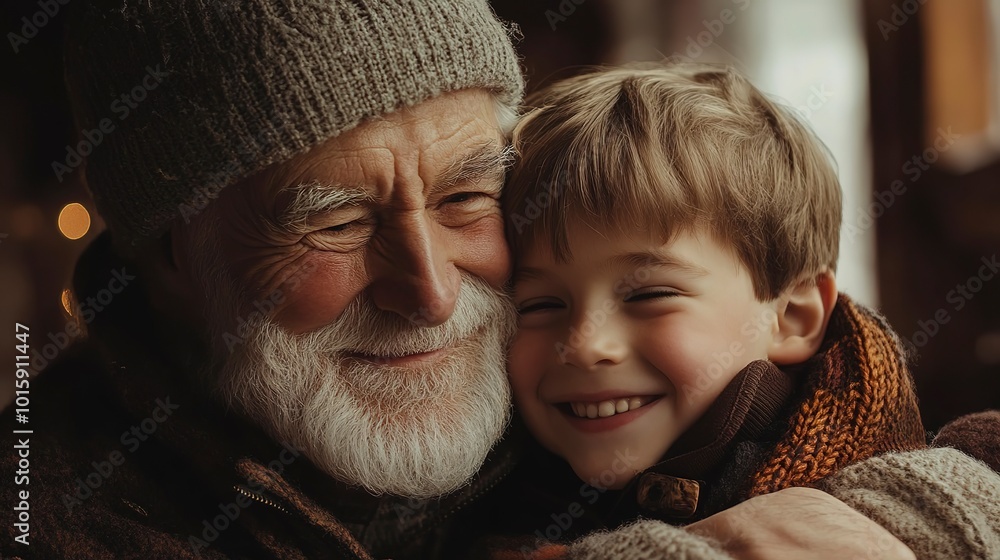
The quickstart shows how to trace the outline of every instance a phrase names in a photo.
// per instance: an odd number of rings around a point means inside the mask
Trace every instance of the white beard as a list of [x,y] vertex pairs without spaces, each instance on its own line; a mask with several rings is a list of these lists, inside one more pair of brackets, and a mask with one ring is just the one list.
[[[509,421],[511,406],[505,367],[506,348],[517,321],[509,298],[465,272],[454,312],[445,324],[423,328],[396,314],[378,309],[363,293],[331,324],[308,334],[292,335],[266,317],[248,322],[242,343],[230,355],[220,337],[238,311],[236,291],[208,249],[195,260],[210,300],[209,318],[215,354],[226,356],[214,375],[214,385],[230,404],[268,431],[274,439],[294,444],[319,468],[337,479],[377,494],[387,493],[414,498],[436,497],[460,488],[477,472]],[[401,356],[446,347],[445,356],[432,365],[388,366],[351,355]]]

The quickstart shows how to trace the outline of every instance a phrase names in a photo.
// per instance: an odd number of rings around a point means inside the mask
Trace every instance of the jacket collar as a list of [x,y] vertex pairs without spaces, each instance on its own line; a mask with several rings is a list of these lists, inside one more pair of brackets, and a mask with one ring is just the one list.
[[737,444],[761,438],[786,408],[795,388],[795,378],[766,360],[757,360],[749,364],[735,376],[701,418],[675,442],[663,460],[642,472],[631,480],[607,515],[608,523],[613,526],[638,514],[674,520],[691,520],[711,513],[706,506],[709,493],[716,492],[721,472],[720,466]]

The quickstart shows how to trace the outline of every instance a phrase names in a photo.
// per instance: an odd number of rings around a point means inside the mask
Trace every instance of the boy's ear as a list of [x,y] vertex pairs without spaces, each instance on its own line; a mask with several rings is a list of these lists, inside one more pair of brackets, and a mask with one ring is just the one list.
[[768,359],[778,365],[791,365],[801,363],[807,360],[817,352],[823,340],[832,311],[837,299],[837,288],[834,274],[829,270],[819,273],[814,280],[804,280],[785,291],[778,299],[776,308],[777,320],[777,329],[768,352]]

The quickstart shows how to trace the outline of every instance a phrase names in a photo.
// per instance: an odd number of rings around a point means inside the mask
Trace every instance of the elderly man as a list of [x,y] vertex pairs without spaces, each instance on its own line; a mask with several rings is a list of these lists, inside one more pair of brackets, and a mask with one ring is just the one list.
[[[67,80],[81,136],[91,142],[85,177],[110,231],[90,247],[77,266],[74,289],[81,302],[119,277],[129,280],[109,304],[76,316],[90,335],[35,384],[34,401],[48,412],[31,434],[30,531],[13,527],[4,554],[58,558],[433,558],[453,554],[455,520],[511,470],[520,448],[516,430],[502,438],[511,413],[503,358],[514,317],[501,289],[510,271],[498,201],[508,154],[504,133],[512,125],[524,86],[508,33],[482,0],[232,2],[183,0],[136,2],[101,1],[80,5],[67,38]],[[663,525],[642,529],[664,546],[689,555],[840,553],[877,547],[882,558],[911,556],[894,537],[824,493],[781,492],[688,530]],[[781,515],[788,507],[825,516],[808,524]],[[17,503],[17,489],[4,484],[4,503]],[[4,455],[4,466],[14,472],[17,462]],[[468,518],[464,528],[487,522]]]

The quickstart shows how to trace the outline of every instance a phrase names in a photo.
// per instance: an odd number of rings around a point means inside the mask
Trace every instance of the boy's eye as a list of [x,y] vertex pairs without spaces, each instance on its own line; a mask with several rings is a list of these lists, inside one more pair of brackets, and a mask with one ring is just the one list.
[[562,303],[556,300],[530,300],[518,306],[518,313],[522,315],[537,312],[556,309],[560,309],[564,307]]
[[650,300],[662,298],[666,298],[678,296],[678,292],[661,288],[654,289],[640,290],[631,293],[623,300],[626,302],[633,302]]

